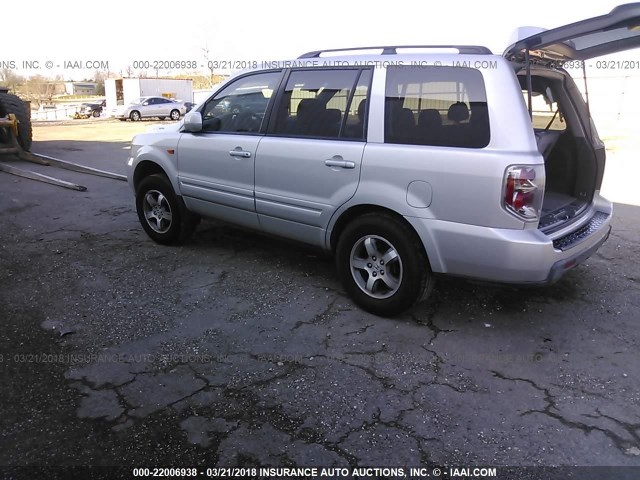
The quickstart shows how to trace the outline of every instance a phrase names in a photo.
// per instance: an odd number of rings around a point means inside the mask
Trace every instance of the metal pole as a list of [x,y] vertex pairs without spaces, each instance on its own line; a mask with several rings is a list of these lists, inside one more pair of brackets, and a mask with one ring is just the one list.
[[526,79],[526,83],[528,95],[527,94],[528,100],[528,110],[531,121],[532,119],[532,85],[530,63],[530,52],[528,48],[525,51],[525,57]]

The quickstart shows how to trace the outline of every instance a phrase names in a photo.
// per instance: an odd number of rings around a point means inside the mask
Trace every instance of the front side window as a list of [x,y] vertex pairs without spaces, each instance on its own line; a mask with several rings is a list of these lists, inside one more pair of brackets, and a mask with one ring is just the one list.
[[385,143],[444,146],[474,148],[482,148],[488,145],[490,136],[489,121],[485,87],[481,72],[475,69],[460,67],[421,67],[392,66],[387,68],[385,103]]
[[274,133],[287,136],[337,139],[341,138],[362,139],[364,135],[366,103],[371,75],[369,70],[346,69],[342,70],[307,70],[293,71],[290,75],[279,105]]
[[202,109],[203,131],[210,131],[240,133],[257,133],[261,131],[267,107],[282,74],[278,71],[274,72],[259,73],[242,77],[226,87],[212,99],[207,102]]

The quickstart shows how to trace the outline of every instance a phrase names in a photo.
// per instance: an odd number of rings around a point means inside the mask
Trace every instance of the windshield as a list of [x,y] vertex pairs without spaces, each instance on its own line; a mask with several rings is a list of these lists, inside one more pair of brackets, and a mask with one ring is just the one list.
[[131,102],[131,105],[139,105],[143,103],[146,99],[147,98],[141,97]]

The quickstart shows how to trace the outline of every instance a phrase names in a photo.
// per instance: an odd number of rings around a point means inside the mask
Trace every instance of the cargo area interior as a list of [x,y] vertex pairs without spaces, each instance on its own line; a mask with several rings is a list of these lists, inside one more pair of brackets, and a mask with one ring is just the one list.
[[[597,170],[597,157],[584,128],[591,128],[586,111],[586,105],[573,80],[560,72],[541,69],[532,72],[531,85],[532,122],[539,151],[544,157],[546,176],[545,192],[539,226],[540,230],[549,231],[559,228],[565,223],[579,216],[591,202],[596,188]],[[525,103],[529,102],[526,76],[522,70],[518,75],[522,89]]]

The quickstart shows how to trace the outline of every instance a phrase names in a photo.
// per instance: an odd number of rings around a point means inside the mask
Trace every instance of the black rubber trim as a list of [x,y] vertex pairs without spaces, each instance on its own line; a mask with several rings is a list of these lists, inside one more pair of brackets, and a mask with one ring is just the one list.
[[602,226],[610,216],[606,213],[602,212],[596,212],[587,223],[577,230],[557,239],[553,241],[553,246],[555,250],[565,251],[579,244],[602,227]]

